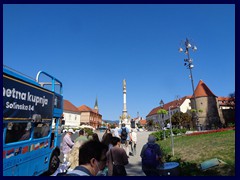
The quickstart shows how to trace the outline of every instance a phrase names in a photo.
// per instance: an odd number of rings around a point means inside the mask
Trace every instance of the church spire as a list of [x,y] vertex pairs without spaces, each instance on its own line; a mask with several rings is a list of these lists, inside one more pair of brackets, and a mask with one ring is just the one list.
[[98,111],[99,110],[98,105],[98,101],[96,96],[96,98],[94,108],[95,109]]

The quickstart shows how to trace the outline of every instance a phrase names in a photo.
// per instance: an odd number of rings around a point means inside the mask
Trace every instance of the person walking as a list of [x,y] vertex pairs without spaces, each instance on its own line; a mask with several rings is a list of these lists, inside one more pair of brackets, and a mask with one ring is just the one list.
[[119,129],[117,125],[118,124],[114,124],[115,129],[114,127],[113,132],[114,133],[112,133],[114,137],[116,137],[120,138],[119,133]]
[[103,137],[101,142],[108,146],[109,149],[113,147],[112,142],[112,134],[110,133],[108,133]]
[[161,162],[162,153],[160,147],[156,142],[155,144],[156,139],[153,135],[149,135],[148,140],[148,141],[142,148],[140,156],[141,156],[142,160],[142,169],[146,176],[158,176],[159,174],[156,168],[157,168],[158,164],[159,166]]
[[125,170],[125,165],[127,165],[129,163],[127,154],[126,153],[124,149],[120,147],[121,142],[120,138],[116,137],[112,137],[112,143],[113,147],[110,149],[108,151],[106,155],[107,157],[108,175],[111,176],[127,176],[126,169]]
[[129,154],[129,145],[130,137],[129,132],[130,132],[128,128],[126,126],[125,128],[125,123],[122,123],[122,127],[119,131],[119,135],[121,139],[121,146],[126,152],[128,156]]
[[132,155],[136,155],[136,151],[137,139],[137,132],[136,134],[135,129],[131,129],[130,136],[131,142],[130,140],[131,144],[130,142],[131,147],[131,151]]
[[72,136],[74,132],[73,129],[69,129],[65,136],[64,137],[62,143],[62,152],[64,155],[63,163],[64,162],[66,162],[67,161],[68,155],[70,152],[74,144],[74,143],[71,138],[71,136]]

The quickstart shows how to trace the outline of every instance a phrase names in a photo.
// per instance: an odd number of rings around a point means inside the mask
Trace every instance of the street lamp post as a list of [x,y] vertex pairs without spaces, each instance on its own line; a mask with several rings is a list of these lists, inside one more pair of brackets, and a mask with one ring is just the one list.
[[198,48],[194,45],[192,46],[187,38],[186,39],[186,40],[184,44],[184,45],[183,49],[182,47],[179,48],[179,52],[183,52],[184,51],[187,55],[187,59],[184,59],[184,66],[186,66],[190,71],[190,76],[192,87],[194,101],[193,105],[194,105],[193,109],[197,110],[196,111],[194,114],[193,119],[195,121],[197,129],[199,124],[198,119],[197,109],[196,98],[194,88],[194,82],[192,72],[192,68],[194,67],[193,62],[193,60],[194,59],[190,58],[190,54],[189,50],[192,49],[194,51],[198,50],[196,49]]
[[[163,135],[163,139],[166,140],[165,129],[165,123],[163,117],[164,119],[164,115],[162,112],[162,121],[161,125],[162,123]],[[161,98],[160,105],[161,109],[163,109],[164,105],[164,103],[162,99]]]
[[172,154],[174,157],[174,145],[173,136],[172,127],[171,114],[171,106],[169,106],[169,112],[170,122],[170,126],[171,140]]

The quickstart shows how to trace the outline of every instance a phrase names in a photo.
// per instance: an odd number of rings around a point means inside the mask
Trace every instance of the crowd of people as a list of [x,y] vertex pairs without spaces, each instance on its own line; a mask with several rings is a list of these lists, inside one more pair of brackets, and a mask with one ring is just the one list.
[[[134,129],[130,129],[123,123],[120,129],[115,123],[115,128],[111,130],[109,125],[104,133],[101,139],[99,138],[97,133],[94,133],[89,137],[86,136],[83,129],[79,131],[79,135],[74,141],[72,138],[73,130],[69,129],[63,139],[61,149],[64,156],[62,167],[60,167],[53,175],[60,176],[127,176],[127,173],[125,167],[129,162],[129,158],[136,155],[137,138],[137,134]],[[147,143],[143,147],[140,155],[142,159],[142,169],[146,176],[153,176],[157,175],[156,168],[157,163],[161,158],[161,151],[159,145],[155,143],[155,137],[150,135]],[[155,163],[148,159],[152,157],[150,156],[154,156],[156,163]],[[154,149],[155,153],[154,155],[150,153],[149,148]]]

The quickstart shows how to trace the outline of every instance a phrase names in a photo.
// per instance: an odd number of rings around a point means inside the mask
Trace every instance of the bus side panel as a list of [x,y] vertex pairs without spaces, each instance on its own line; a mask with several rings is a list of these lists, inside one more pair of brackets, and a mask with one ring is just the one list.
[[50,147],[50,139],[42,138],[43,139],[36,140],[31,142],[30,144],[26,142],[27,143],[22,143],[18,145],[12,146],[9,148],[4,148],[7,149],[3,151],[3,175],[6,176],[20,176],[18,175],[24,176],[24,175],[28,176],[32,176],[39,175],[48,170],[50,158],[52,153],[52,149]]
[[17,120],[22,120],[32,118],[34,114],[38,114],[41,115],[41,118],[47,120],[52,120],[53,110],[53,93],[42,88],[25,82],[13,77],[12,77],[5,74],[3,76],[3,116],[4,120],[14,119]]

